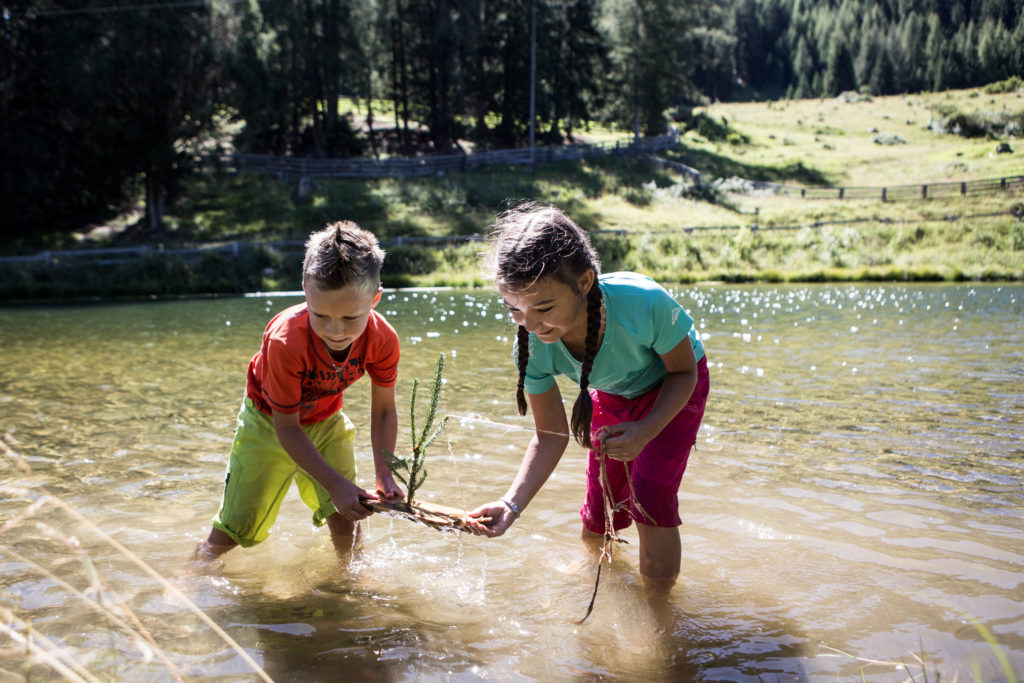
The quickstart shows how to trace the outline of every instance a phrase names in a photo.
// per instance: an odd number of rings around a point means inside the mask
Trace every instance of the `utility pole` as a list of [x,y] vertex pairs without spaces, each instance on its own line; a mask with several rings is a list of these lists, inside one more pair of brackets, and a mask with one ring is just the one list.
[[636,0],[634,6],[635,12],[634,33],[633,74],[634,108],[634,142],[639,142],[640,137],[639,116],[639,69],[640,31],[640,21],[639,0]]
[[535,160],[535,108],[536,68],[536,0],[531,0],[531,36],[530,59],[530,85],[529,108],[529,137],[530,159],[532,165]]

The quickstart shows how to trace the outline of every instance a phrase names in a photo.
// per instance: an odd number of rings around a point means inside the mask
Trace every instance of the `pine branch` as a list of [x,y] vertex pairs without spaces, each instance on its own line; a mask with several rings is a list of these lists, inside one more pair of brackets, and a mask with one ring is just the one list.
[[[438,358],[434,376],[429,408],[426,420],[422,428],[422,433],[417,435],[415,412],[416,406],[416,392],[419,380],[414,379],[410,406],[410,422],[412,434],[412,454],[408,460],[395,457],[396,465],[408,472],[408,481],[392,469],[393,473],[406,485],[408,502],[412,502],[417,491],[426,479],[427,473],[425,466],[426,449],[430,446],[447,424],[448,416],[444,417],[439,427],[431,434],[439,402],[445,356],[442,352]],[[389,468],[391,463],[389,458]]]
[[411,440],[414,450],[417,444],[416,436],[417,434],[415,411],[416,398],[418,383],[418,379],[414,377],[412,387],[410,403],[410,420]]
[[433,381],[433,385],[429,410],[426,422],[423,427],[422,434],[420,438],[419,444],[423,444],[426,440],[435,419],[442,383],[442,379],[445,357],[443,353],[440,353],[438,359]]

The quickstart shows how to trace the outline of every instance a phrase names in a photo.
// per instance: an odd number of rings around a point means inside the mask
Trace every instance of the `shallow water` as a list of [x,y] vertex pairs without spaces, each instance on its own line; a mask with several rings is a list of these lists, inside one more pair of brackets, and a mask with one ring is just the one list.
[[[673,289],[703,330],[713,376],[707,416],[681,490],[683,573],[667,598],[648,598],[637,572],[635,531],[602,574],[594,614],[579,627],[593,588],[596,565],[578,541],[585,453],[572,445],[549,483],[505,538],[492,540],[441,533],[406,521],[374,516],[357,553],[341,558],[295,495],[288,496],[269,542],[205,565],[189,559],[216,509],[247,362],[269,316],[298,299],[280,296],[64,307],[0,309],[0,431],[9,454],[0,458],[0,622],[21,634],[29,617],[34,638],[44,637],[101,680],[255,679],[249,664],[188,608],[185,597],[221,626],[275,680],[758,680],[906,680],[909,671],[917,680],[1005,680],[1007,667],[1024,672],[1024,287],[990,285],[704,286]],[[431,451],[423,497],[470,508],[504,493],[529,439],[531,420],[515,414],[510,329],[494,295],[478,291],[387,292],[380,306],[402,336],[399,449],[409,444],[406,414],[412,377],[429,380],[438,352],[448,355],[442,410],[453,419]],[[360,484],[372,483],[367,420],[368,386],[360,381],[346,396],[346,410],[359,429]],[[86,601],[97,595],[140,620],[160,650],[140,646]],[[41,678],[56,677],[6,636],[0,640],[0,668]],[[166,587],[103,540],[111,537],[169,580]]]

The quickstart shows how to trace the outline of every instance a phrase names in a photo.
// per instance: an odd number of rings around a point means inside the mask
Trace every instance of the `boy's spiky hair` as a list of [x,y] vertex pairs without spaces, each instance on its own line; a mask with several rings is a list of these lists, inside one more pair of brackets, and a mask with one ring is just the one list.
[[369,292],[376,291],[380,285],[380,273],[385,254],[374,235],[350,221],[339,221],[327,225],[322,229],[311,234],[307,241],[302,274],[303,284],[311,283],[322,289],[331,290],[349,286],[357,286]]

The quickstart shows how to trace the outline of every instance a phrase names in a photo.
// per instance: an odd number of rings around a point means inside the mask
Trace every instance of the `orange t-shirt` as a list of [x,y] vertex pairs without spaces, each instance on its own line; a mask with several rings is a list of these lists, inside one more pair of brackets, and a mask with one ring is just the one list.
[[352,344],[344,361],[334,361],[323,342],[310,327],[308,309],[304,303],[283,310],[272,319],[264,332],[261,350],[254,355],[248,366],[246,394],[261,412],[271,416],[275,411],[286,414],[300,412],[300,424],[311,424],[324,420],[342,408],[342,392],[365,373],[379,386],[387,387],[396,384],[399,344],[397,332],[377,311],[371,311],[366,329]]

